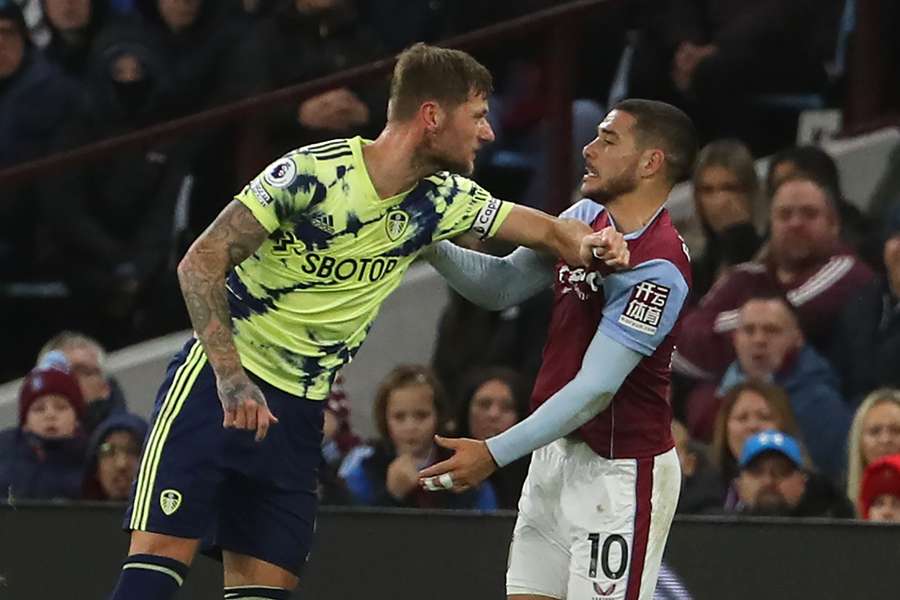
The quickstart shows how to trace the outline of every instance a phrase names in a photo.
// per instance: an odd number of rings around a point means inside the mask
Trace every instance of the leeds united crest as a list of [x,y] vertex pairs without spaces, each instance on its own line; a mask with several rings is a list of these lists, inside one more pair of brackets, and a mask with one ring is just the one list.
[[386,216],[385,220],[386,232],[391,241],[397,241],[403,234],[406,230],[409,222],[409,215],[404,211],[400,209],[392,209]]

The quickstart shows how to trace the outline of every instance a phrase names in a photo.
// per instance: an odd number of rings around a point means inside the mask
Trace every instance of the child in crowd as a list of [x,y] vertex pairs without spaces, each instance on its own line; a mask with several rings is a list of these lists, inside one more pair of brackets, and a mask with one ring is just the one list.
[[497,508],[496,498],[491,487],[484,484],[459,495],[448,491],[438,493],[425,491],[418,485],[418,471],[425,467],[449,457],[450,452],[435,445],[434,436],[442,429],[445,417],[443,391],[433,372],[427,366],[407,365],[394,368],[381,383],[376,394],[373,412],[380,438],[370,445],[358,447],[348,455],[339,472],[357,504],[373,506],[392,506],[418,508],[474,508],[487,510]]
[[19,426],[0,432],[0,489],[10,502],[20,499],[51,499],[62,498],[75,499],[80,498],[85,442],[80,421],[86,409],[77,380],[62,367],[36,367],[24,378],[19,397]]

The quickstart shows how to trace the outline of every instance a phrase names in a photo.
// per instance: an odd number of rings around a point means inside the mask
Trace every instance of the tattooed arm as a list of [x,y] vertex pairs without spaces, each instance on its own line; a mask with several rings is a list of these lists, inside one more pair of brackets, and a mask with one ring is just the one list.
[[226,295],[225,278],[230,269],[250,256],[268,236],[268,232],[243,204],[234,199],[194,242],[178,265],[178,274],[180,285],[195,333],[202,344],[216,376],[218,393],[224,412],[223,426],[256,431],[257,440],[264,439],[270,424],[278,422],[268,408],[263,394],[244,371],[233,339],[231,317]]

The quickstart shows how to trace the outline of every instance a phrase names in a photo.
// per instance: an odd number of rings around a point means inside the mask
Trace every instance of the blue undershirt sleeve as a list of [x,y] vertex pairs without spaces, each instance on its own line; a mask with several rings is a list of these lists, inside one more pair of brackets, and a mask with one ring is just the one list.
[[574,378],[525,419],[504,432],[485,441],[498,467],[502,467],[535,450],[579,428],[606,408],[627,376],[644,356],[606,334],[601,327],[595,334],[584,356],[581,368]]

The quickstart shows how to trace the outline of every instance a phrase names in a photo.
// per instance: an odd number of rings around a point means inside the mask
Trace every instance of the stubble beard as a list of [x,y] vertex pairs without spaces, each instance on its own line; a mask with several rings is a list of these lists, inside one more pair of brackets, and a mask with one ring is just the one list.
[[586,198],[588,198],[600,204],[605,205],[613,204],[620,197],[637,189],[638,183],[637,177],[633,170],[627,170],[614,178],[610,179],[601,187],[584,194]]

